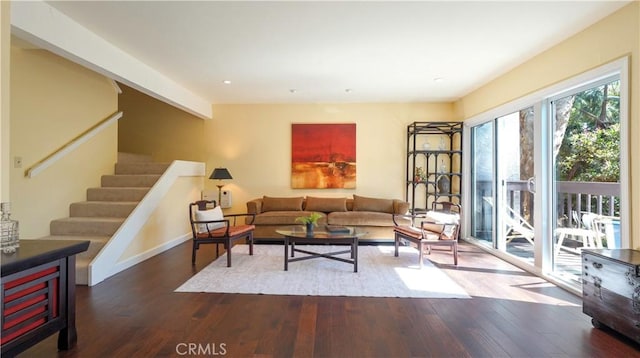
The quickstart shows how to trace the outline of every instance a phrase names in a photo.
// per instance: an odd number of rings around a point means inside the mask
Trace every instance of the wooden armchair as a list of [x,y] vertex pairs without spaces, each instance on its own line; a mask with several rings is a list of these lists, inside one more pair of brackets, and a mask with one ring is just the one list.
[[[252,223],[255,218],[255,214],[231,214],[223,215],[221,208],[217,206],[215,201],[200,200],[189,204],[189,215],[193,237],[192,260],[192,265],[195,264],[196,256],[196,252],[201,244],[216,243],[216,257],[219,256],[218,244],[222,243],[227,253],[227,267],[231,267],[231,256],[233,244],[240,239],[245,239],[249,246],[249,254],[253,256],[253,234],[255,227]],[[241,217],[250,217],[249,224],[237,224],[237,219]]]
[[[433,205],[433,210],[423,214],[399,215],[394,215],[393,220],[395,225],[394,229],[395,247],[395,256],[399,256],[399,246],[401,241],[408,241],[417,245],[419,253],[419,264],[422,269],[423,263],[423,257],[426,249],[426,254],[430,254],[431,246],[449,246],[453,252],[454,263],[457,267],[458,261],[458,249],[457,245],[459,236],[461,208],[459,204],[448,202],[435,202]],[[407,217],[411,219],[412,225],[403,225],[399,224],[398,217]]]

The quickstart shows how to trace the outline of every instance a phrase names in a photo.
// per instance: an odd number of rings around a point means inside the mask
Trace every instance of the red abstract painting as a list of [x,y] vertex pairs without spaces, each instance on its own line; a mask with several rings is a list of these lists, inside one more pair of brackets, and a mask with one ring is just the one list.
[[355,188],[356,178],[356,124],[292,124],[292,188]]

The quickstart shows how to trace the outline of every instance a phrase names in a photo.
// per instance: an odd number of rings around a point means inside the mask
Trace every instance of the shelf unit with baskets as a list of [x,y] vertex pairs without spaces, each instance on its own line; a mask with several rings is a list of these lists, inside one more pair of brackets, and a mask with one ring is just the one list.
[[410,203],[410,211],[414,213],[423,212],[430,209],[434,201],[449,201],[460,204],[461,199],[462,175],[461,171],[462,165],[462,140],[463,126],[462,122],[414,122],[407,127],[407,147],[406,180],[407,188],[405,200]]

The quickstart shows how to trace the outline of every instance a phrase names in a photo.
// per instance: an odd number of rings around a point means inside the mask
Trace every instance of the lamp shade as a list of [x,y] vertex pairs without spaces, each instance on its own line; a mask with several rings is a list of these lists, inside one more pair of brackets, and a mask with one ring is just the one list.
[[210,179],[215,179],[219,180],[226,179],[233,179],[231,175],[227,169],[225,168],[215,168],[209,178]]

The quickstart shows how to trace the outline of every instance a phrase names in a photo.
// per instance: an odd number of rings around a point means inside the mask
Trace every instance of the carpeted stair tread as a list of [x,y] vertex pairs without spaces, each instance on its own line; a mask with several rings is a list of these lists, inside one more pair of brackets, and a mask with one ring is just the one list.
[[98,188],[91,188],[87,189],[87,201],[139,201],[143,199],[146,194],[150,189],[150,187],[106,187],[108,188],[100,187]]
[[117,175],[103,175],[101,178],[101,187],[150,187],[154,185],[161,176],[160,174],[119,174]]
[[87,251],[76,255],[76,284],[88,285],[88,265],[107,243],[170,165],[170,163],[155,163],[150,155],[118,152],[118,161],[115,165],[115,175],[102,175],[100,187],[86,189],[86,201],[71,203],[69,209],[70,217],[50,221],[50,234],[44,239],[67,240],[89,240],[90,244]]
[[52,235],[40,238],[40,239],[45,240],[53,240],[76,241],[89,241],[90,243],[89,248],[84,252],[80,253],[75,256],[78,258],[87,257],[91,260],[93,259],[106,243],[110,240],[111,236],[102,236],[68,235]]
[[122,224],[126,218],[109,218],[87,217],[70,217],[51,221],[50,226],[51,235],[78,235],[101,236],[112,236]]
[[139,202],[137,201],[86,201],[82,202],[78,202],[70,204],[70,217],[113,217],[126,218],[135,208]]

